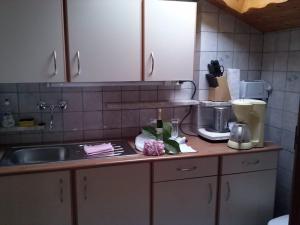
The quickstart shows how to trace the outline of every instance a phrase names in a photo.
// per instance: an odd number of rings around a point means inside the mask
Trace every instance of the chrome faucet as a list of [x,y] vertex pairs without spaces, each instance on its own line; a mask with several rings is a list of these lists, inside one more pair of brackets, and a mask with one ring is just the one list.
[[54,113],[55,109],[66,110],[67,108],[67,102],[65,101],[59,101],[58,104],[48,104],[44,101],[40,101],[37,105],[38,109],[41,111],[50,110],[50,115],[49,130],[51,130],[55,127],[54,120]]

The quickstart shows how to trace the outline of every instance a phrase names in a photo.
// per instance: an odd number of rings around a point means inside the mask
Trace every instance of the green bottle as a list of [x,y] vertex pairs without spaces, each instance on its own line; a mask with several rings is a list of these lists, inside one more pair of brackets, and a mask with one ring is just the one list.
[[163,128],[162,113],[162,109],[158,109],[158,117],[156,127],[157,140],[163,140]]

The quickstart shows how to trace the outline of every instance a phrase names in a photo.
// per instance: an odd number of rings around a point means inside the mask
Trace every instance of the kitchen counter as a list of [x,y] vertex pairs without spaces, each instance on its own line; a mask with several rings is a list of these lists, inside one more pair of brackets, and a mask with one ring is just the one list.
[[[226,155],[235,154],[244,154],[260,152],[273,151],[277,151],[281,149],[281,147],[270,142],[266,142],[264,148],[254,148],[250,150],[244,151],[240,151],[232,149],[227,147],[226,143],[210,143],[196,137],[188,136],[188,145],[198,151],[195,153],[184,153],[176,155],[150,156],[146,156],[141,153],[135,154],[137,155],[120,156],[101,158],[88,159],[69,161],[53,162],[49,163],[37,164],[26,165],[8,166],[4,166],[0,167],[0,175],[18,174],[38,172],[45,172],[63,170],[79,169],[86,168],[103,166],[121,164],[125,164],[143,162],[148,162],[162,160],[167,160],[189,158],[205,157]],[[1,154],[1,147],[0,149],[0,156]]]

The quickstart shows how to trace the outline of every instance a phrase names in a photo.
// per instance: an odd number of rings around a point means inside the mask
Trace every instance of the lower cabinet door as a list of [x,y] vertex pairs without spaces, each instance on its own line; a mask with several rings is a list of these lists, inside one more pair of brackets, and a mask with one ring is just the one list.
[[169,181],[157,183],[154,184],[153,221],[154,225],[215,225],[216,207],[216,199],[217,177],[208,177],[206,178],[197,178],[182,180]]
[[267,225],[269,220],[273,217],[274,200],[275,196],[276,176],[276,170],[269,170],[267,171],[262,171],[230,175],[222,176],[221,183],[220,210],[219,221],[219,225]]
[[39,173],[34,174],[18,175],[0,177],[0,194],[1,198],[0,203],[0,224],[3,225],[72,225],[71,213],[70,188],[70,178],[68,170],[63,172]]
[[79,170],[76,173],[76,180],[78,225],[149,225],[150,221],[150,165],[146,163],[136,164],[96,168]]

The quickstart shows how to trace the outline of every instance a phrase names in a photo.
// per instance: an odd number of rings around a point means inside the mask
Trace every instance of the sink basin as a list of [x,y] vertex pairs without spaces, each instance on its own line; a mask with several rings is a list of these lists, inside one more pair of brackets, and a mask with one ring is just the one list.
[[[119,156],[132,155],[137,154],[134,150],[126,141],[118,140],[113,140],[115,141],[97,142],[76,143],[72,144],[47,145],[41,146],[13,147],[7,150],[4,155],[0,162],[0,166],[20,165],[33,164],[45,163],[65,161],[74,160],[79,160],[97,158],[112,157]],[[114,153],[107,155],[103,154],[88,156],[84,151],[84,145],[96,145],[106,143],[109,142],[113,145],[114,149]]]
[[19,149],[13,152],[10,156],[10,161],[15,164],[26,164],[41,163],[45,162],[62,161],[66,160],[67,153],[66,148],[62,147],[38,147],[36,148],[29,148]]

